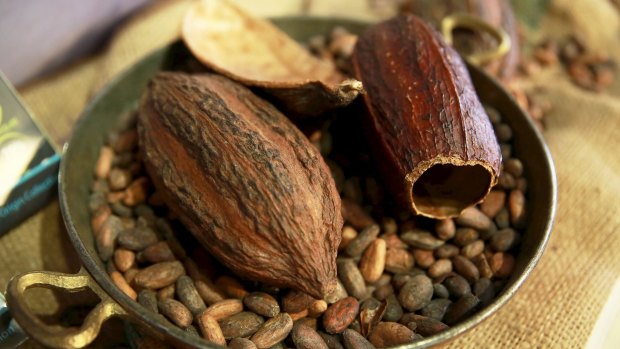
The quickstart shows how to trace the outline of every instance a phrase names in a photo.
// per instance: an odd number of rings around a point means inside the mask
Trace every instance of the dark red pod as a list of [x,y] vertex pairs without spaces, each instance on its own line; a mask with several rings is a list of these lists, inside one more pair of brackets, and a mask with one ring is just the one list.
[[443,218],[457,215],[465,208],[482,200],[496,182],[501,162],[501,153],[490,122],[476,94],[465,65],[455,50],[447,45],[438,32],[418,17],[407,14],[373,26],[360,36],[352,58],[356,75],[363,83],[367,92],[363,97],[368,117],[366,122],[376,160],[391,191],[410,206],[414,213],[436,218]]

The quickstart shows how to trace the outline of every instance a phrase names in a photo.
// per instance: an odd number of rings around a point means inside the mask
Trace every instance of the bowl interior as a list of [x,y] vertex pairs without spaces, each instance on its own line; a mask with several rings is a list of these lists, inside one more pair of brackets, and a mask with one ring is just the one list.
[[[67,146],[62,161],[60,177],[60,196],[62,213],[71,239],[85,267],[102,288],[125,308],[133,320],[152,333],[183,347],[210,347],[206,342],[189,335],[178,328],[170,326],[148,312],[118,289],[110,280],[96,252],[87,204],[93,178],[92,171],[106,134],[117,125],[122,114],[136,107],[140,96],[150,77],[158,71],[172,68],[185,61],[190,56],[182,43],[178,42],[148,56],[115,80],[92,101],[81,117]],[[543,251],[550,232],[555,210],[556,184],[552,161],[542,138],[528,118],[511,97],[493,80],[476,68],[469,67],[477,91],[483,103],[491,105],[500,111],[506,121],[513,129],[515,139],[514,148],[515,154],[523,161],[528,182],[529,220],[523,239],[514,274],[502,292],[493,303],[466,320],[448,330],[419,342],[400,347],[405,348],[424,348],[446,341],[471,328],[489,316],[508,300],[523,282],[535,265]],[[277,19],[273,22],[296,39],[303,42],[318,34],[326,34],[335,26],[342,26],[355,33],[361,32],[365,27],[365,23],[347,20],[319,18],[294,17]]]

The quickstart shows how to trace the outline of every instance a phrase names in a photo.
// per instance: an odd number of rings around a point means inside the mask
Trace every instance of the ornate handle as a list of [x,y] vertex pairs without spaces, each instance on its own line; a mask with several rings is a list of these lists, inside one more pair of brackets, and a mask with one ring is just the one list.
[[447,16],[441,21],[441,27],[442,33],[446,41],[453,46],[453,31],[457,28],[465,28],[476,31],[481,31],[486,32],[493,36],[499,43],[493,50],[470,54],[465,57],[468,61],[474,65],[479,66],[483,65],[491,61],[503,57],[510,49],[512,44],[509,35],[503,29],[492,26],[480,18],[467,14],[460,13]]
[[[49,272],[35,272],[19,275],[13,278],[9,283],[6,296],[8,305],[14,318],[25,331],[35,339],[48,346],[58,348],[82,348],[91,343],[98,335],[102,325],[107,319],[113,316],[123,316],[127,313],[97,285],[83,269],[77,274],[73,275]],[[101,298],[101,302],[91,310],[80,328],[64,328],[57,326],[51,326],[44,323],[33,314],[25,303],[24,291],[32,287],[56,288],[69,292],[76,292],[87,289],[91,290]]]

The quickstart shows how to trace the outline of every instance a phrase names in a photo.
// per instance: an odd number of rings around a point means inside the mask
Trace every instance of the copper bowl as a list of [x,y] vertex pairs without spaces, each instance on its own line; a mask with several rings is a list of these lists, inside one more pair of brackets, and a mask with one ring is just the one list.
[[[62,214],[71,240],[84,268],[76,276],[45,272],[36,272],[18,276],[12,280],[8,288],[7,299],[15,318],[32,337],[49,346],[56,347],[80,347],[88,345],[97,335],[103,322],[111,316],[120,316],[158,339],[179,347],[217,347],[163,321],[123,293],[110,279],[96,251],[87,205],[92,179],[92,172],[105,136],[115,125],[123,112],[135,107],[147,82],[155,72],[172,67],[191,56],[181,43],[175,43],[146,57],[111,83],[91,102],[82,115],[66,148],[62,160],[59,182],[59,191]],[[514,132],[514,152],[523,162],[529,185],[528,194],[531,214],[525,231],[513,274],[502,291],[492,303],[464,321],[439,334],[398,348],[425,348],[450,341],[488,318],[509,301],[530,274],[540,258],[550,235],[556,207],[556,178],[551,157],[542,137],[526,114],[500,84],[476,67],[468,66],[474,85],[483,103],[493,106],[501,113]],[[44,324],[31,313],[25,304],[24,291],[34,286],[60,288],[70,292],[90,288],[101,298],[101,302],[93,309],[80,328],[67,328],[61,329]],[[349,20],[299,17],[277,18],[273,22],[296,39],[302,42],[317,34],[327,34],[334,26],[342,26],[355,33],[361,32],[368,24]]]

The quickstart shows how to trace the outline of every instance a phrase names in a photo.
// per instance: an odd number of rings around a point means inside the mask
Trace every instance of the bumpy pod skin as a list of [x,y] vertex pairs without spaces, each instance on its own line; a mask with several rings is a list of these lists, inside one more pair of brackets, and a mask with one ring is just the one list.
[[321,298],[336,286],[336,259],[342,225],[340,198],[327,166],[318,152],[301,132],[277,109],[241,85],[221,76],[213,75],[192,76],[179,73],[159,73],[150,82],[142,98],[138,125],[140,144],[143,150],[146,167],[156,186],[165,196],[168,203],[184,224],[211,254],[236,273],[247,278],[273,285],[293,288]]

